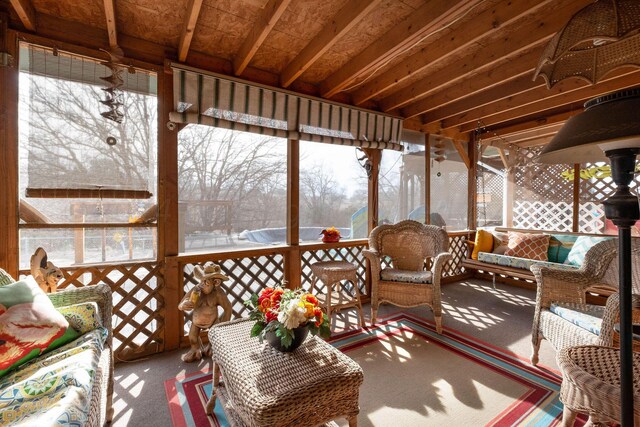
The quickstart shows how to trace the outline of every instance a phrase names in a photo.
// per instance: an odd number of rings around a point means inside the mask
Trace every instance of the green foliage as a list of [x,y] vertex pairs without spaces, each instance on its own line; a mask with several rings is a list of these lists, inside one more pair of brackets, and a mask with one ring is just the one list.
[[252,328],[250,334],[251,337],[255,337],[260,335],[263,331],[267,325],[263,322],[256,322]]

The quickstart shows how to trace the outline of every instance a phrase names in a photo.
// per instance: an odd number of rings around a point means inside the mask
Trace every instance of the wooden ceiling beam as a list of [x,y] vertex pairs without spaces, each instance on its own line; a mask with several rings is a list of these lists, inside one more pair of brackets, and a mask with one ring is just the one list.
[[480,73],[474,74],[452,86],[447,86],[432,94],[402,108],[400,114],[404,117],[413,117],[422,114],[424,123],[433,122],[463,111],[470,103],[467,99],[477,98],[478,102],[488,102],[495,101],[495,98],[491,99],[491,95],[487,95],[490,89],[505,85],[511,80],[509,84],[513,85],[515,80],[528,79],[529,87],[534,84],[532,77],[534,69],[531,65],[537,63],[544,46],[539,46],[513,58],[509,58],[499,63],[495,67]]
[[555,126],[559,124],[564,124],[564,122],[574,115],[581,111],[573,109],[572,110],[554,114],[528,118],[524,120],[513,123],[506,124],[499,127],[493,127],[481,134],[479,138],[485,138],[489,134],[493,136],[507,136],[516,133],[522,132],[531,129],[544,128],[550,126]]
[[467,168],[468,169],[470,169],[471,165],[467,149],[463,144],[463,142],[459,140],[453,139],[452,142],[459,155]]
[[592,98],[611,92],[637,85],[640,81],[640,71],[627,68],[616,71],[611,77],[594,85],[585,86],[585,82],[577,79],[565,80],[557,84],[553,89],[549,90],[545,86],[498,101],[464,113],[460,116],[442,121],[441,126],[446,129],[450,127],[458,128],[463,132],[475,129],[479,120],[483,126],[494,126],[500,123],[564,106],[572,106],[576,109],[581,109],[584,102]]
[[396,66],[373,79],[365,85],[353,92],[352,96],[354,104],[359,105],[377,95],[390,89],[424,69],[431,67],[436,63],[458,52],[483,38],[485,38],[526,15],[531,14],[555,0],[546,0],[537,2],[533,7],[530,0],[514,0],[509,2],[501,2],[494,6],[487,9],[470,19],[470,22],[462,21],[441,32],[439,37],[431,42],[428,47],[420,50],[404,60]]
[[12,6],[25,28],[30,31],[36,31],[36,14],[32,4],[30,0],[9,0]]
[[426,4],[413,12],[409,18],[395,26],[353,58],[346,64],[323,81],[320,85],[321,96],[328,98],[343,90],[364,72],[381,67],[401,53],[409,49],[421,41],[427,34],[445,27],[464,13],[478,4],[480,0],[428,0]]
[[380,107],[384,112],[392,110],[424,97],[440,88],[453,84],[483,70],[487,70],[506,59],[515,57],[520,53],[543,44],[565,25],[568,18],[585,5],[583,0],[573,0],[556,10],[546,10],[535,16],[536,19],[528,19],[526,24],[517,22],[503,28],[501,32],[485,39],[473,49],[468,49],[468,54],[451,63],[421,80],[384,98],[379,103]]
[[187,9],[187,14],[184,23],[178,46],[178,60],[182,62],[186,61],[193,36],[202,5],[203,0],[190,0]]
[[114,0],[103,0],[105,16],[106,16],[107,31],[108,35],[109,45],[112,50],[118,47],[117,32],[116,26],[115,7]]
[[374,9],[383,0],[352,0],[345,5],[332,19],[330,23],[319,32],[307,45],[285,68],[281,74],[281,86],[286,88],[296,79],[301,75],[343,36],[355,26],[360,20]]
[[237,76],[243,73],[257,51],[291,2],[291,0],[269,0],[261,13],[257,19],[234,59],[233,64],[234,74]]

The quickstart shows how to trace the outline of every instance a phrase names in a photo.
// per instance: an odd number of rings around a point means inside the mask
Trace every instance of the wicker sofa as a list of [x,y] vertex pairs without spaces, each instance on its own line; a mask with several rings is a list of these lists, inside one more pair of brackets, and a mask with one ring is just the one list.
[[[493,279],[494,286],[497,278],[507,281],[511,278],[523,279],[530,281],[535,281],[534,273],[529,269],[534,265],[539,265],[549,267],[553,267],[564,270],[576,270],[578,266],[563,264],[564,258],[558,262],[549,257],[550,261],[546,262],[513,257],[491,253],[479,252],[477,260],[472,259],[471,255],[473,251],[476,231],[472,231],[467,241],[468,249],[467,257],[463,260],[462,265],[466,270],[474,273],[475,275],[487,277],[487,274],[491,274]],[[591,234],[518,229],[514,228],[498,227],[490,231],[501,233],[507,233],[510,231],[516,231],[520,233],[525,233],[538,234],[542,233],[551,235],[557,244],[564,239],[574,240],[581,236],[588,236],[610,238],[610,236],[606,236]],[[604,291],[606,297],[612,293]]]
[[110,422],[112,414],[111,404],[113,387],[112,319],[112,296],[110,286],[103,284],[82,288],[62,290],[48,295],[54,306],[74,325],[75,320],[65,313],[65,308],[79,304],[94,309],[95,319],[101,326],[86,332],[73,341],[55,350],[46,353],[21,366],[16,370],[0,378],[0,426],[19,425],[36,425],[41,426],[69,424],[71,425],[102,426]]

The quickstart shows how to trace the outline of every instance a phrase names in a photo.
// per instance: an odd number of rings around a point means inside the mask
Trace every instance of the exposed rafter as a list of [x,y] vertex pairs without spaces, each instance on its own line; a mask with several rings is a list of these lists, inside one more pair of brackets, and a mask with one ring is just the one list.
[[435,64],[476,42],[500,30],[505,26],[543,7],[555,0],[547,0],[541,1],[532,6],[531,0],[515,0],[506,3],[501,7],[488,7],[479,14],[471,19],[457,23],[433,38],[428,49],[423,49],[406,58],[399,64],[379,75],[355,91],[352,96],[355,104],[359,105],[377,95],[394,87],[422,70]]
[[111,47],[113,49],[118,47],[117,32],[116,26],[115,7],[114,0],[103,0],[104,6],[104,10],[106,18],[107,30],[110,49]]
[[36,16],[35,11],[32,5],[30,0],[10,0],[11,5],[20,19],[25,28],[31,31],[36,31]]
[[515,57],[519,54],[536,46],[540,46],[547,42],[566,22],[566,15],[578,11],[583,2],[575,0],[560,8],[562,13],[550,13],[546,10],[536,15],[536,19],[528,19],[526,24],[516,22],[508,26],[504,27],[502,31],[484,40],[482,44],[466,51],[466,55],[454,61],[423,79],[409,86],[386,97],[380,101],[380,106],[383,111],[389,111],[398,108],[423,97],[441,87],[450,85],[482,70],[487,70],[494,67],[496,63]]
[[354,0],[349,2],[338,12],[327,26],[317,35],[310,42],[285,68],[281,74],[281,87],[287,87],[296,79],[338,40],[359,22],[360,19],[367,14],[383,0]]
[[178,47],[178,58],[180,62],[185,62],[190,47],[194,32],[200,12],[203,0],[190,0],[187,10],[187,15],[186,15]]
[[467,10],[477,5],[481,0],[458,0],[454,2],[450,0],[429,0],[425,5],[412,13],[410,17],[390,30],[352,59],[345,65],[322,82],[320,86],[322,96],[330,97],[344,89],[364,72],[380,67],[400,53],[412,47],[429,33],[435,31],[448,25]]
[[255,54],[284,12],[291,0],[269,0],[264,9],[256,21],[233,61],[234,75],[240,75],[244,71]]

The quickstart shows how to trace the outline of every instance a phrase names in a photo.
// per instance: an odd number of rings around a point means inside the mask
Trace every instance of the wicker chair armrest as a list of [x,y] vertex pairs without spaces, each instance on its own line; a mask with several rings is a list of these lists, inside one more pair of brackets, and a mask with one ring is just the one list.
[[566,270],[547,266],[533,265],[530,269],[534,274],[537,284],[536,309],[550,307],[551,302],[565,302],[580,303],[584,304],[586,301],[586,290],[595,281],[593,276],[589,275],[584,269]]
[[[620,298],[619,293],[616,292],[606,299],[607,301],[602,321],[601,330],[598,344],[605,346],[613,346],[614,324],[619,323],[620,315]],[[640,305],[640,295],[634,294],[632,297],[632,306],[636,307]],[[637,323],[640,312],[634,308],[633,313],[633,323]]]
[[362,252],[363,255],[370,263],[372,277],[378,278],[380,273],[381,267],[382,257],[380,253],[371,249],[364,249]]
[[86,302],[95,302],[98,306],[100,312],[102,325],[109,331],[109,344],[112,334],[112,291],[108,284],[99,284],[80,288],[71,288],[63,289],[57,292],[48,294],[49,298],[55,307],[61,307]]
[[435,277],[440,278],[442,274],[442,270],[443,270],[446,263],[452,259],[452,255],[448,252],[441,252],[435,256],[433,260],[433,264],[431,270],[435,282]]

